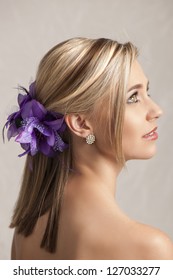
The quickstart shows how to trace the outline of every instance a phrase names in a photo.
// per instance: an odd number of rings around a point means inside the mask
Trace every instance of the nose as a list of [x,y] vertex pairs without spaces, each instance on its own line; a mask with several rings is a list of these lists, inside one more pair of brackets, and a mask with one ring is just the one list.
[[151,120],[158,119],[161,115],[162,117],[163,112],[159,105],[154,102],[154,101],[150,99],[150,103],[148,109],[147,116],[147,120],[149,121],[153,121]]

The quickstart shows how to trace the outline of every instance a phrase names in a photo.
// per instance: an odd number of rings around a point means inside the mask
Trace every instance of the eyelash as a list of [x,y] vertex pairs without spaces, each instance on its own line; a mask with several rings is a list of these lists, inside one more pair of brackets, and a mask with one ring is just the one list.
[[[138,96],[138,92],[133,93],[129,98],[128,97],[127,103],[130,104],[139,102]],[[131,100],[134,98],[135,96],[135,100]]]
[[[127,103],[130,104],[137,103],[141,101],[138,99],[138,92],[135,92],[128,98]],[[148,92],[147,95],[148,97],[152,97],[151,96]],[[132,98],[134,98],[135,96],[135,100],[132,100]],[[147,89],[147,93],[148,91],[150,89]]]

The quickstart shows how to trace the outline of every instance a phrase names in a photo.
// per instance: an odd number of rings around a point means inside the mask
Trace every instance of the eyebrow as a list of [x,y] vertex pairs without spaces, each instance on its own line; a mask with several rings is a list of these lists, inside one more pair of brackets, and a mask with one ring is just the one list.
[[[143,88],[143,84],[137,84],[133,86],[128,89],[128,92],[130,92],[130,91],[135,89],[139,89]],[[146,87],[148,91],[149,87],[149,80],[147,83],[147,87]]]

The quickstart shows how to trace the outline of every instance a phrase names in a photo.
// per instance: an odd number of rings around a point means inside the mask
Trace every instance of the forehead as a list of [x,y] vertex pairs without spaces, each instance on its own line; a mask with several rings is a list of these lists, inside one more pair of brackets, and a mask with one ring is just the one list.
[[132,64],[131,70],[129,78],[128,87],[129,88],[136,84],[141,84],[146,85],[148,81],[147,77],[145,75],[143,70],[141,66],[137,60],[135,60]]

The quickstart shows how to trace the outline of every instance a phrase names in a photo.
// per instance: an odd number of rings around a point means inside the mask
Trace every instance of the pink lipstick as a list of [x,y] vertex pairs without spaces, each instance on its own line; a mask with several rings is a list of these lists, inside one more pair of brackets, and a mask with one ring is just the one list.
[[144,139],[149,140],[157,140],[158,138],[158,133],[156,132],[157,128],[156,126],[153,130],[143,136]]

